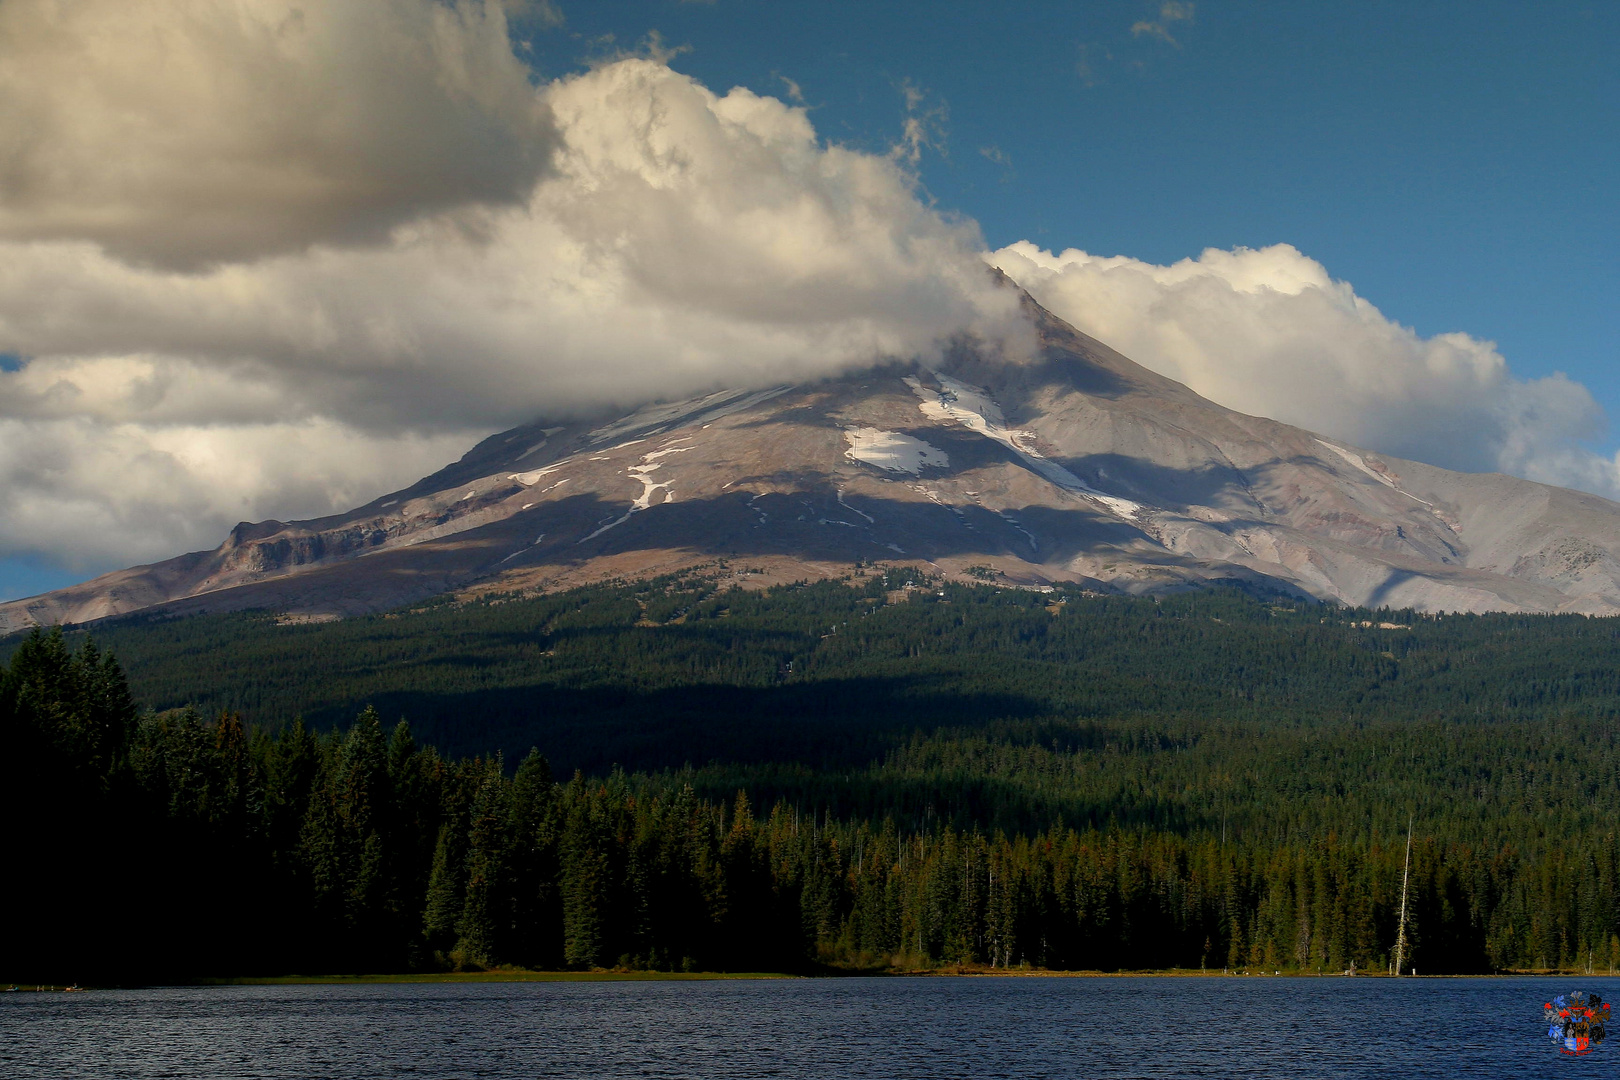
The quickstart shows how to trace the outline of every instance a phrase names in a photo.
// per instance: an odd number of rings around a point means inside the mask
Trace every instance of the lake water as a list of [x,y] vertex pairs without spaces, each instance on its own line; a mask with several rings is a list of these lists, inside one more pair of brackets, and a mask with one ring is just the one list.
[[1038,1077],[1224,1077],[1355,1078],[1610,1076],[1620,1067],[1620,1035],[1582,1059],[1560,1056],[1545,1035],[1541,1004],[1559,991],[1583,987],[1620,1001],[1620,978],[1504,979],[1018,978],[835,979],[702,982],[403,984],[148,989],[65,994],[0,994],[0,1077],[274,1078],[803,1077],[1033,1078]]

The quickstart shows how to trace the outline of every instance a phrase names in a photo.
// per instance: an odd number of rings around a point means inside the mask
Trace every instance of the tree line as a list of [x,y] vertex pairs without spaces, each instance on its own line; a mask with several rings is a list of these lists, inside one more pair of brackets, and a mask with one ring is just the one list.
[[287,625],[272,612],[249,612],[174,618],[139,616],[97,628],[97,637],[122,659],[137,698],[153,707],[239,712],[250,725],[279,728],[299,715],[321,731],[347,725],[366,702],[391,719],[407,716],[418,737],[457,757],[503,750],[513,761],[538,744],[561,772],[653,771],[717,759],[751,763],[792,760],[820,769],[863,767],[914,735],[1014,722],[1028,726],[1135,723],[1185,731],[1243,724],[1252,729],[1446,722],[1544,724],[1566,717],[1620,722],[1620,620],[1510,614],[1433,616],[1407,611],[1368,612],[1220,589],[1154,599],[1087,595],[1068,587],[1045,593],[934,581],[911,569],[860,569],[850,579],[750,591],[695,577],[590,586],[546,596],[498,596],[312,625]]
[[[0,728],[16,843],[5,895],[8,936],[0,978],[138,980],[224,975],[461,969],[500,966],[685,970],[866,970],[955,964],[1109,970],[1174,967],[1309,971],[1384,970],[1394,945],[1404,838],[1265,835],[1110,824],[999,831],[947,821],[905,827],[892,816],[856,816],[783,800],[757,808],[744,791],[723,799],[701,795],[677,773],[555,777],[536,750],[512,768],[499,755],[446,758],[368,708],[344,730],[318,733],[297,722],[272,733],[225,712],[205,721],[196,711],[139,712],[117,663],[88,642],[75,649],[57,632],[30,635],[0,677]],[[1614,965],[1620,958],[1620,849],[1612,832],[1596,829],[1555,837],[1533,850],[1422,833],[1414,847],[1408,930],[1410,963],[1426,973]]]

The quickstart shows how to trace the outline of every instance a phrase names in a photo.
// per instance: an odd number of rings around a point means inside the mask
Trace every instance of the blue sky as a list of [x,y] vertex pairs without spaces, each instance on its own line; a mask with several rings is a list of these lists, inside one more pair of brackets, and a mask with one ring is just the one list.
[[[884,155],[913,132],[921,197],[942,213],[976,221],[991,250],[1019,241],[1168,264],[1213,249],[1291,244],[1422,339],[1457,330],[1496,343],[1520,382],[1565,372],[1620,420],[1620,220],[1615,179],[1620,169],[1620,2],[1279,2],[1147,0],[1020,4],[619,0],[532,0],[511,19],[516,51],[538,81],[574,76],[618,55],[655,53],[719,95],[738,85],[804,105],[822,142]],[[0,599],[46,591],[103,570],[215,544],[237,518],[308,516],[353,505],[429,471],[507,416],[478,414],[469,391],[456,426],[431,414],[447,399],[437,383],[408,406],[386,400],[398,380],[386,370],[316,387],[309,366],[272,371],[290,353],[272,326],[257,369],[238,362],[259,347],[229,318],[192,335],[188,320],[208,303],[190,299],[104,331],[73,320],[178,287],[160,271],[188,254],[163,240],[195,227],[190,208],[184,155],[153,163],[131,142],[128,175],[156,175],[149,192],[86,193],[82,218],[0,214],[0,239],[107,240],[97,223],[130,218],[145,232],[111,240],[132,250],[127,294],[97,293],[126,270],[83,270],[70,248],[47,250],[0,304],[0,377],[26,381],[35,352],[81,392],[77,414],[66,391],[42,395],[0,439],[22,481],[0,481],[0,514],[33,516],[0,545]],[[338,44],[323,49],[333,84],[353,92],[362,153],[310,160],[314,174],[352,159],[385,163],[369,190],[406,189],[405,211],[439,212],[442,189],[467,177],[427,176],[437,162],[483,151],[457,134],[454,108],[432,100],[434,82],[365,84],[391,63],[366,58],[379,40],[339,2],[305,3]],[[175,144],[214,154],[212,104],[165,84],[152,65],[107,74],[107,92],[47,76],[62,59],[40,44],[39,115],[86,118],[83,133],[62,121],[41,131],[41,146],[99,165],[72,175],[112,175],[94,109],[124,110],[127,88],[148,78],[154,130],[183,129]],[[348,231],[325,238],[331,207],[285,209],[235,178],[225,188],[243,191],[227,256],[249,267],[306,242],[352,243]],[[1402,453],[1405,413],[1388,410],[1361,445]],[[93,0],[75,33],[118,34],[116,0]],[[297,118],[312,115],[298,94],[249,83],[241,91]],[[210,62],[224,110],[233,76],[254,66],[223,49]],[[1556,398],[1512,388],[1478,408],[1539,408]],[[448,364],[489,344],[474,331],[450,325]],[[1614,423],[1586,446],[1612,460],[1620,439]],[[534,180],[494,146],[486,170]],[[388,109],[403,84],[426,113]],[[322,460],[347,468],[315,475],[286,464]],[[0,14],[21,19],[50,6],[23,0]],[[88,299],[53,308],[67,280]],[[383,274],[369,296],[387,297],[395,279]],[[544,131],[519,148],[539,161]],[[1616,465],[1591,490],[1616,491]],[[117,402],[84,389],[127,387]],[[34,369],[36,391],[59,376]],[[17,313],[39,311],[37,334]],[[86,221],[82,237],[55,222]],[[1455,425],[1485,413],[1458,408]],[[1291,421],[1330,430],[1312,414]]]
[[85,573],[68,570],[36,557],[12,557],[0,559],[0,601],[30,596],[76,583],[86,577]]
[[905,87],[919,92],[939,143],[919,161],[923,181],[938,205],[978,220],[992,249],[1019,240],[1167,263],[1213,248],[1291,243],[1395,319],[1425,335],[1458,330],[1496,342],[1520,376],[1563,371],[1587,386],[1614,418],[1620,412],[1620,9],[1620,4],[1583,2],[1251,2],[1208,0],[1170,6],[1133,0],[1074,3],[784,3],[749,0],[621,2],[562,3],[562,30],[524,26],[542,75],[562,75],[584,57],[641,45],[652,31],[679,54],[671,63],[721,93],[734,84],[785,97],[793,80],[823,137],[878,151],[896,141],[903,125]]

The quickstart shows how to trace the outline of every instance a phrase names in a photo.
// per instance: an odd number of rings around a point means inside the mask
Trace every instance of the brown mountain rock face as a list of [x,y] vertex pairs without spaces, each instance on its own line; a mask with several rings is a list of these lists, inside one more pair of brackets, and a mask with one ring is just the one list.
[[88,583],[0,606],[0,632],[59,622],[79,623],[149,608],[178,612],[264,608],[303,618],[375,612],[448,592],[547,589],[722,563],[749,582],[836,576],[858,561],[911,564],[1010,583],[1078,582],[1099,590],[1144,593],[1232,580],[1348,604],[1444,611],[1620,612],[1620,504],[1501,475],[1464,474],[1388,457],[1220,407],[1077,332],[1029,301],[1039,340],[1033,356],[1017,360],[960,349],[938,368],[891,366],[813,385],[732,391],[646,408],[604,424],[537,422],[489,438],[442,472],[344,515],[307,521],[241,523],[218,549],[104,575]]

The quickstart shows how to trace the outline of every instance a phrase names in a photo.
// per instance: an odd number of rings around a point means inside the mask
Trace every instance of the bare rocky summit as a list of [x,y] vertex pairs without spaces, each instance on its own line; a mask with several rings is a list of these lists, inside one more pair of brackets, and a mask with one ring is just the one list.
[[1039,338],[1033,358],[1014,360],[961,348],[936,369],[895,365],[813,385],[730,391],[646,408],[606,422],[540,421],[491,437],[441,472],[344,515],[306,521],[241,523],[217,549],[117,572],[42,596],[0,605],[0,633],[38,624],[85,622],[152,608],[178,613],[264,608],[302,619],[375,612],[448,592],[548,589],[707,565],[758,582],[838,575],[859,561],[919,565],[940,573],[1020,584],[1078,582],[1100,591],[1148,593],[1228,580],[1355,605],[1441,611],[1620,612],[1620,503],[1502,475],[1464,474],[1370,452],[1270,420],[1235,413],[1141,367],[1026,301]]

